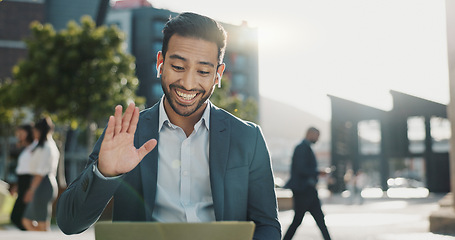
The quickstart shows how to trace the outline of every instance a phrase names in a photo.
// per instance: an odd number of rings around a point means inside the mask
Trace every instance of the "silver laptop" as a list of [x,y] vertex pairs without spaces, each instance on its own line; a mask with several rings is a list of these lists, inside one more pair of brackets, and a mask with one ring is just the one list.
[[224,221],[222,222],[186,223],[170,223],[148,222],[97,222],[95,225],[95,239],[98,240],[194,240],[251,240],[253,237],[255,226],[256,225],[252,222]]

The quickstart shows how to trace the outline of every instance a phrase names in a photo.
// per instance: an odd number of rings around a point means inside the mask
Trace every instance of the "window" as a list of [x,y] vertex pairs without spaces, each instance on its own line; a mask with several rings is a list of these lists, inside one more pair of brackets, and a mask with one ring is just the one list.
[[416,116],[412,117],[409,117],[407,121],[408,131],[407,130],[407,135],[409,142],[408,148],[410,153],[423,153],[425,150],[425,140],[426,136],[425,129],[425,118],[422,116]]
[[232,88],[234,91],[243,92],[244,92],[244,88],[246,87],[247,79],[245,75],[238,73],[234,74],[233,73],[232,82]]
[[432,148],[433,152],[449,152],[450,145],[449,141],[451,137],[451,128],[449,119],[437,117],[432,117],[430,121],[431,131],[432,144]]
[[162,37],[163,34],[162,31],[165,24],[165,23],[161,21],[155,20],[154,22],[153,20],[152,27],[153,29],[152,30],[153,36],[160,37]]
[[359,149],[359,153],[365,155],[373,155],[381,153],[381,131],[380,122],[377,120],[366,120],[358,122],[358,135]]

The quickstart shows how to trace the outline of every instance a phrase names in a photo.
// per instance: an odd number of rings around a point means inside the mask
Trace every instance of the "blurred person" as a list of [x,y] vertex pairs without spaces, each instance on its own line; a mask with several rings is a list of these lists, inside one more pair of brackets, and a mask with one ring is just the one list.
[[17,227],[22,230],[25,230],[22,221],[23,214],[27,204],[24,201],[24,196],[28,189],[29,189],[32,177],[31,172],[30,163],[32,156],[32,151],[36,146],[38,142],[34,140],[31,123],[18,126],[15,133],[17,140],[16,146],[18,149],[22,149],[18,157],[16,170],[17,180],[17,197],[12,211],[10,217],[11,222]]
[[356,177],[354,172],[352,168],[348,168],[346,171],[346,173],[344,175],[344,180],[346,188],[346,189],[349,193],[347,204],[351,204],[354,202],[357,189],[356,188]]
[[324,215],[321,208],[321,204],[316,186],[319,174],[316,158],[311,146],[318,141],[320,134],[319,130],[311,126],[307,131],[304,139],[300,144],[295,147],[294,153],[292,159],[291,172],[291,176],[285,187],[291,189],[293,193],[293,206],[295,214],[293,220],[286,233],[283,239],[288,240],[292,239],[297,229],[301,224],[306,212],[310,212],[317,224],[325,240],[331,240],[324,218]]
[[50,229],[50,220],[52,216],[52,202],[56,199],[58,192],[58,188],[56,178],[57,168],[60,154],[55,142],[52,137],[53,128],[53,124],[50,118],[46,117],[39,120],[35,123],[33,130],[34,136],[37,143],[35,147],[32,151],[32,157],[30,163],[30,168],[33,175],[30,187],[27,191],[23,201],[28,203],[22,219],[22,223],[26,230],[33,231],[46,231]]
[[164,35],[162,49],[157,55],[156,69],[161,81],[164,95],[156,105],[139,113],[139,109],[131,102],[122,117],[122,106],[116,106],[114,116],[110,117],[104,133],[97,142],[89,159],[87,167],[59,198],[57,205],[57,222],[61,230],[67,234],[81,233],[97,221],[109,201],[113,198],[113,221],[203,222],[218,221],[253,221],[255,225],[254,239],[279,240],[281,236],[270,156],[261,130],[258,125],[240,119],[215,106],[208,100],[216,86],[221,84],[221,77],[225,68],[223,61],[227,35],[222,26],[213,19],[193,13],[183,13],[168,21],[163,30]]
[[362,169],[359,169],[356,174],[355,177],[355,195],[358,200],[359,205],[360,204],[363,204],[364,200],[362,193],[363,189],[367,186],[368,181],[368,177],[364,172]]

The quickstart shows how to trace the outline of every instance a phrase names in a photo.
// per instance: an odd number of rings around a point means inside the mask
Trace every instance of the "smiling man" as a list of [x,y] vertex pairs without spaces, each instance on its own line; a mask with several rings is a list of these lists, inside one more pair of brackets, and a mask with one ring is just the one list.
[[214,221],[252,221],[256,224],[254,239],[281,239],[281,229],[277,216],[277,207],[270,158],[260,127],[250,122],[243,121],[216,107],[208,100],[221,79],[225,66],[223,59],[226,43],[226,33],[219,23],[207,17],[192,13],[183,13],[167,22],[163,30],[164,35],[162,50],[157,55],[157,70],[161,78],[164,95],[158,104],[139,113],[138,108],[131,103],[122,116],[122,106],[116,106],[114,116],[110,116],[107,128],[95,146],[86,168],[60,197],[57,206],[57,222],[63,233],[72,234],[83,232],[97,221],[110,199],[114,198],[113,221],[203,222]]

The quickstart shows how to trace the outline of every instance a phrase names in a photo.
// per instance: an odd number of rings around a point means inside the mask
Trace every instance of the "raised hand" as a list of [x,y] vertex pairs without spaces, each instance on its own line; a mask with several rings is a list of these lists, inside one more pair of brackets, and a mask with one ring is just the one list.
[[130,171],[135,168],[144,157],[146,155],[155,148],[157,141],[154,139],[149,140],[138,149],[134,145],[134,136],[139,118],[139,110],[132,102],[127,108],[122,118],[122,106],[119,105],[115,107],[115,115],[110,117],[100,149],[98,163],[98,169],[104,176],[109,177],[116,176]]

